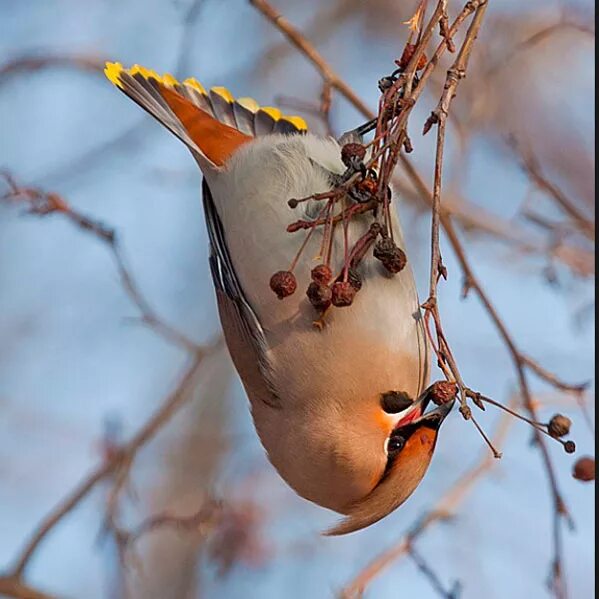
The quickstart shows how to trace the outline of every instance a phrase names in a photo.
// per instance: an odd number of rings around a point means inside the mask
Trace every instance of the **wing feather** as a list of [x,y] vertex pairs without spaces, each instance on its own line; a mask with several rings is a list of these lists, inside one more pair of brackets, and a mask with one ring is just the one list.
[[253,394],[272,407],[280,407],[278,395],[272,383],[272,369],[268,355],[268,345],[264,331],[256,314],[246,298],[236,275],[235,270],[229,255],[220,218],[216,210],[208,184],[204,178],[202,187],[204,209],[210,244],[210,268],[217,295],[221,320],[229,348],[237,368],[245,384],[253,390]]

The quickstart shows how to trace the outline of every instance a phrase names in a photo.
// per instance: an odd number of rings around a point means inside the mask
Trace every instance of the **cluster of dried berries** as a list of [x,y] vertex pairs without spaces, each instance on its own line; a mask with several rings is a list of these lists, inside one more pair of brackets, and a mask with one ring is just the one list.
[[[306,200],[322,201],[322,208],[317,218],[310,220],[299,220],[286,227],[289,233],[307,229],[307,235],[289,269],[276,272],[270,279],[270,287],[280,300],[293,294],[297,289],[297,281],[293,271],[309,238],[317,227],[322,227],[323,233],[320,255],[324,261],[311,271],[311,281],[305,293],[313,307],[321,314],[332,306],[339,307],[350,306],[362,286],[362,280],[357,270],[360,263],[370,248],[374,246],[373,255],[390,274],[398,274],[407,264],[406,254],[394,242],[389,206],[392,196],[388,189],[381,191],[376,173],[364,165],[366,147],[359,143],[348,143],[341,148],[341,160],[348,170],[341,177],[341,184],[328,192],[301,199],[290,199],[287,204],[293,209]],[[347,244],[347,228],[352,219],[369,213],[373,221],[366,233],[356,240],[352,247],[345,247],[344,261],[336,277],[331,266],[331,255],[335,228],[338,224],[344,228],[344,243]]]

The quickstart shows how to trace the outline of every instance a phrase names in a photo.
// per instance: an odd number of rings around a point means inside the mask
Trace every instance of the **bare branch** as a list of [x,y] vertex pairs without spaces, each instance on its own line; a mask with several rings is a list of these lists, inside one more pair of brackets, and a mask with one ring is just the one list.
[[15,599],[58,599],[57,597],[38,590],[31,586],[24,583],[16,576],[8,576],[6,577],[0,576],[0,596]]
[[510,145],[514,151],[518,154],[521,159],[523,168],[527,175],[536,187],[548,195],[572,219],[579,231],[591,241],[595,241],[595,226],[593,221],[579,209],[576,205],[556,184],[549,181],[543,173],[540,164],[530,148],[526,150],[517,142],[515,137],[510,137]]
[[[401,540],[375,558],[350,581],[343,589],[339,595],[344,599],[356,599],[360,597],[368,585],[394,562],[403,556],[408,554],[415,540],[433,525],[449,519],[466,499],[477,482],[492,469],[496,462],[485,450],[476,464],[458,479],[441,497],[434,507],[426,512]],[[504,414],[500,419],[493,440],[494,444],[502,445],[513,420]]]
[[97,57],[91,56],[67,55],[57,55],[38,55],[22,56],[9,60],[0,66],[0,86],[11,76],[25,72],[33,72],[52,67],[64,67],[93,72],[103,72],[105,61]]
[[201,349],[198,345],[183,334],[164,322],[155,312],[149,304],[126,265],[120,245],[115,231],[101,223],[82,214],[71,207],[59,194],[45,191],[35,188],[19,186],[9,172],[0,173],[4,178],[9,187],[9,191],[0,196],[0,201],[8,201],[24,203],[29,209],[29,213],[44,216],[55,213],[61,214],[79,228],[93,235],[108,247],[115,261],[123,287],[130,299],[138,308],[141,314],[141,321],[152,328],[167,340],[180,346],[192,353]]
[[220,339],[211,345],[198,351],[175,389],[152,416],[144,424],[128,443],[124,444],[120,450],[85,477],[42,521],[38,526],[17,559],[10,575],[21,580],[31,559],[41,543],[57,524],[79,504],[99,482],[118,469],[122,464],[133,460],[138,450],[150,440],[173,416],[190,397],[192,389],[205,358],[213,353],[221,344]]
[[370,112],[367,106],[359,97],[335,72],[326,62],[315,49],[302,35],[299,31],[295,28],[265,0],[249,0],[250,4],[258,10],[303,54],[311,61],[321,75],[327,85],[338,91],[352,103],[358,110],[364,114],[368,114]]

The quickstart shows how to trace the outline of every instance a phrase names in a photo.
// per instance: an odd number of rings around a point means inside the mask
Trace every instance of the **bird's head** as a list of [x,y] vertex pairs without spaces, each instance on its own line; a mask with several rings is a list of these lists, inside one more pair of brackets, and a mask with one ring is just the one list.
[[[431,399],[429,388],[414,403],[403,395],[392,392],[383,394],[381,398],[381,407],[389,423],[385,434],[385,427],[380,427],[383,440],[380,450],[384,464],[383,468],[379,467],[375,483],[367,494],[340,510],[346,517],[325,533],[329,535],[339,535],[349,533],[366,527],[382,519],[406,501],[419,485],[427,470],[432,458],[441,424],[453,406],[454,400],[426,412]],[[361,446],[359,437],[356,441],[356,447]]]
[[254,414],[258,430],[272,462],[282,476],[298,494],[318,504],[336,511],[346,516],[325,535],[341,535],[364,528],[382,519],[406,501],[418,486],[428,469],[435,447],[440,427],[453,405],[453,401],[426,411],[432,399],[427,388],[415,402],[405,394],[393,392],[378,394],[376,401],[357,403],[335,408],[324,415],[321,407],[318,411],[321,417],[310,416],[304,421],[288,414],[276,424],[276,432],[262,430],[260,416]]

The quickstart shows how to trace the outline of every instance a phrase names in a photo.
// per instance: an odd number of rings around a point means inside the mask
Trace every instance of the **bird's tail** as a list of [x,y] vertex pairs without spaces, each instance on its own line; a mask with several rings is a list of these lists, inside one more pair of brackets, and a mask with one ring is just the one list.
[[225,87],[214,87],[207,91],[196,79],[190,78],[181,83],[169,74],[159,75],[153,71],[137,65],[125,70],[120,63],[106,63],[105,74],[110,81],[165,126],[188,146],[202,167],[220,168],[237,148],[255,136],[273,133],[300,133],[306,130],[305,121],[300,117],[283,115],[280,110],[272,107],[260,107],[256,101],[250,98],[234,98]]

